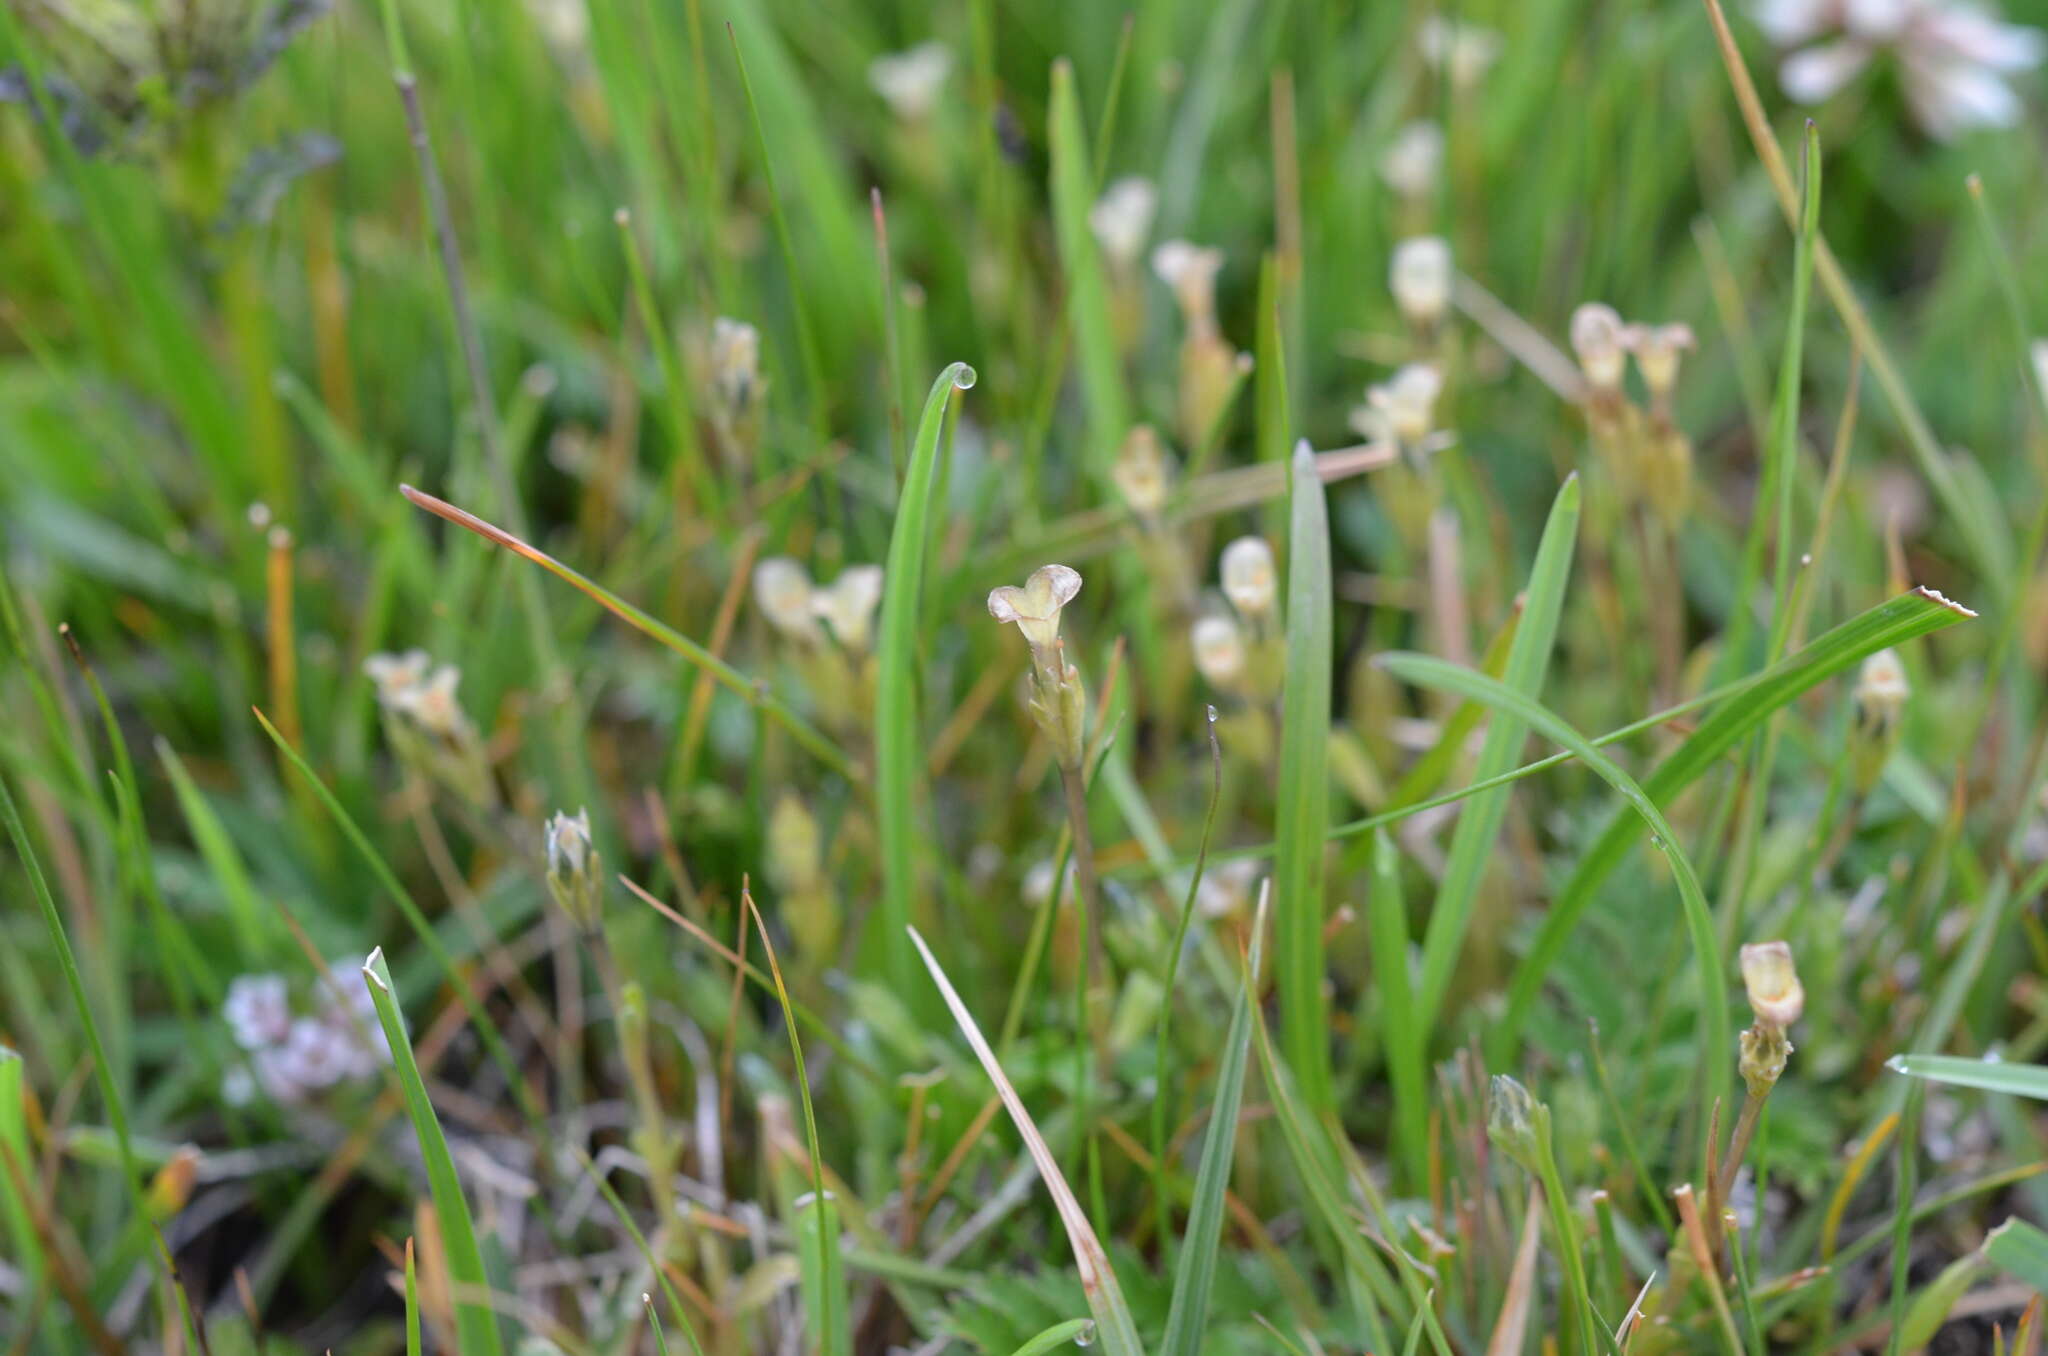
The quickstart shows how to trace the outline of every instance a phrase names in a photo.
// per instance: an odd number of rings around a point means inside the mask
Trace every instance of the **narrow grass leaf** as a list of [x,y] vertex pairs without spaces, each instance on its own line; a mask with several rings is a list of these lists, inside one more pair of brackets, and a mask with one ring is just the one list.
[[[1849,669],[1869,655],[1978,615],[1924,587],[1908,592],[1843,623],[1765,671],[1714,712],[1644,779],[1641,790],[1655,803],[1668,803],[1774,712],[1819,683]],[[1531,949],[1516,971],[1505,1012],[1487,1035],[1488,1063],[1499,1068],[1511,1061],[1521,1030],[1572,933],[1601,884],[1620,865],[1642,828],[1638,817],[1618,806],[1597,838],[1585,848],[1566,883],[1558,890]]]
[[1420,1188],[1427,1180],[1427,1139],[1428,1093],[1426,1078],[1427,1027],[1418,1014],[1412,993],[1406,907],[1401,886],[1399,854],[1390,836],[1382,830],[1374,833],[1371,888],[1367,908],[1374,981],[1380,993],[1382,1039],[1392,1089],[1394,1150],[1409,1188]]
[[1704,1016],[1700,1032],[1705,1080],[1701,1090],[1704,1105],[1727,1090],[1731,1075],[1730,1050],[1732,1036],[1725,983],[1710,911],[1691,861],[1656,803],[1637,782],[1574,728],[1544,707],[1484,674],[1423,655],[1389,654],[1378,661],[1392,676],[1415,685],[1454,692],[1512,715],[1560,745],[1572,750],[1582,762],[1620,793],[1668,857],[1695,955]]
[[1209,1297],[1216,1271],[1227,1189],[1231,1176],[1251,1033],[1251,1007],[1259,988],[1263,933],[1271,882],[1262,887],[1244,977],[1235,1000],[1218,1073],[1218,1083],[1195,1180],[1193,1196],[1176,1269],[1163,1350],[1166,1356],[1199,1356],[1204,1344]]
[[2048,1066],[2001,1063],[1992,1059],[1978,1059],[1933,1055],[1896,1055],[1886,1064],[1891,1071],[1934,1082],[2048,1101]]
[[1092,1344],[1095,1324],[1093,1319],[1076,1319],[1065,1321],[1045,1329],[1016,1349],[1012,1356],[1038,1356],[1070,1346],[1084,1347]]
[[974,1019],[920,934],[913,927],[908,934],[961,1030],[997,1090],[1063,1222],[1076,1262],[1077,1272],[1097,1324],[1097,1336],[1105,1356],[1143,1356],[1144,1350],[1130,1309],[1125,1300],[1106,1251],[1012,1083],[1002,1069]]
[[416,1273],[415,1240],[409,1237],[406,1241],[404,1263],[404,1285],[406,1356],[422,1356],[422,1327]]
[[[40,1292],[44,1265],[42,1252],[34,1226],[29,1199],[17,1191],[12,1175],[0,1170],[0,1218],[4,1218],[23,1281],[21,1295],[32,1295]],[[26,1090],[21,1056],[12,1049],[0,1044],[0,1156],[20,1164],[28,1163]]]
[[1308,443],[1302,441],[1294,452],[1288,572],[1285,676],[1276,811],[1275,908],[1276,972],[1283,1044],[1310,1108],[1318,1114],[1332,1105],[1333,1093],[1324,992],[1324,908],[1325,846],[1329,820],[1328,749],[1332,675],[1332,581],[1326,500]]
[[1993,1263],[2036,1291],[2048,1295],[2048,1232],[2017,1218],[2010,1218],[1987,1235],[1983,1252]]
[[1068,321],[1074,337],[1086,407],[1089,453],[1085,460],[1092,473],[1103,478],[1131,422],[1105,280],[1089,219],[1095,185],[1071,62],[1061,57],[1052,66],[1048,132],[1053,217],[1062,271],[1065,277]]
[[875,730],[875,801],[883,880],[880,920],[892,984],[898,996],[919,992],[913,953],[903,945],[917,888],[915,851],[919,836],[919,778],[926,752],[918,730],[919,623],[945,414],[954,392],[972,388],[975,371],[961,362],[948,366],[932,384],[919,423],[897,507],[886,562],[878,625]]
[[[458,1293],[474,1296],[489,1293],[489,1281],[472,1219],[451,1154],[412,1051],[382,949],[373,950],[362,967],[363,978],[384,1033],[425,1166],[450,1280]],[[454,1304],[458,1347],[467,1356],[500,1356],[503,1349],[498,1319],[490,1306],[474,1298],[458,1299]]]
[[[1439,1012],[1460,956],[1481,885],[1509,805],[1509,792],[1505,786],[1475,797],[1461,809],[1425,935],[1416,1022],[1427,1031]],[[1533,700],[1539,698],[1550,658],[1575,546],[1581,499],[1579,479],[1569,475],[1554,501],[1533,564],[1502,681],[1510,689]],[[1510,770],[1528,733],[1521,723],[1495,711],[1474,770],[1474,780],[1485,780]]]

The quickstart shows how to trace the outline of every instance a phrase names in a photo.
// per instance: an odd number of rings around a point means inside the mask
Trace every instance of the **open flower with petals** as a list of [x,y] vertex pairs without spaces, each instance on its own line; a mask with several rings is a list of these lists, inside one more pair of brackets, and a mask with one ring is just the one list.
[[888,54],[875,58],[868,68],[870,86],[888,103],[894,115],[907,122],[923,120],[935,109],[939,94],[952,67],[952,53],[939,42],[926,42],[899,53]]
[[1062,564],[1048,564],[1034,571],[1023,586],[1002,586],[991,591],[987,600],[988,612],[999,622],[1016,624],[1036,655],[1049,654],[1058,641],[1060,611],[1079,593],[1083,580],[1078,572]]
[[781,555],[762,559],[755,566],[752,583],[756,605],[774,630],[799,642],[812,643],[820,638],[812,602],[814,590],[808,571],[796,560]]
[[884,572],[880,565],[852,565],[843,570],[831,585],[813,590],[810,602],[812,612],[844,649],[865,652],[872,638],[873,620],[883,594]]

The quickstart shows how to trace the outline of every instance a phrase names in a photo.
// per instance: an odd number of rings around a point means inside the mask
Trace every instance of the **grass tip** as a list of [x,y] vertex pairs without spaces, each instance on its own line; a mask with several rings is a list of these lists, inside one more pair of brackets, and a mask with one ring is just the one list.
[[1973,620],[1979,616],[1977,612],[1945,596],[1938,590],[1924,586],[1917,586],[1912,592],[1928,599],[1962,617]]

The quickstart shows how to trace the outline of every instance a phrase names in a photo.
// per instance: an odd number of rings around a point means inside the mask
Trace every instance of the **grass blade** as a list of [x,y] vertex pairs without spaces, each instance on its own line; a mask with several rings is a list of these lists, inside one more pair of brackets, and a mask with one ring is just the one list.
[[1916,1054],[1895,1056],[1886,1064],[1891,1071],[1934,1082],[2020,1096],[2038,1100],[2048,1100],[2048,1066],[2004,1064],[1995,1060]]
[[[1508,807],[1509,791],[1503,787],[1473,798],[1461,811],[1425,936],[1416,1023],[1426,1031],[1440,1009],[1462,949],[1478,893]],[[1575,546],[1580,506],[1580,483],[1574,474],[1567,478],[1555,499],[1535,557],[1502,682],[1513,691],[1532,699],[1539,698],[1550,658]],[[1477,781],[1509,771],[1528,733],[1519,722],[1495,711],[1473,774]]]
[[497,1318],[492,1308],[474,1297],[489,1290],[489,1282],[470,1212],[448,1147],[411,1048],[382,950],[372,950],[361,970],[384,1033],[424,1161],[450,1278],[458,1292],[471,1296],[454,1301],[458,1348],[468,1356],[502,1356],[503,1346]]
[[920,934],[913,927],[908,934],[960,1029],[992,1081],[1051,1197],[1068,1235],[1079,1277],[1095,1319],[1104,1356],[1143,1356],[1143,1345],[1105,1249],[1019,1096],[967,1008]]
[[943,371],[932,385],[919,424],[897,508],[884,573],[884,591],[878,621],[875,732],[875,799],[882,863],[883,895],[879,912],[892,985],[900,996],[919,992],[913,954],[903,944],[916,890],[915,847],[919,837],[917,779],[926,757],[917,722],[918,627],[945,413],[954,391],[970,389],[976,380],[973,368],[957,362]]
[[1421,1021],[1413,1000],[1405,901],[1401,889],[1398,852],[1391,838],[1382,829],[1374,834],[1372,883],[1367,908],[1374,981],[1380,991],[1384,1049],[1393,1096],[1393,1140],[1396,1158],[1411,1189],[1426,1183],[1428,1094],[1425,1063],[1427,1025]]
[[1243,982],[1235,999],[1218,1075],[1218,1085],[1194,1185],[1194,1191],[1174,1279],[1173,1293],[1162,1350],[1169,1356],[1199,1356],[1203,1344],[1209,1297],[1216,1270],[1227,1187],[1231,1176],[1251,1033],[1250,1009],[1259,988],[1263,934],[1271,882],[1267,882],[1256,911]]
[[406,1239],[404,1281],[406,1356],[422,1356],[422,1325],[418,1294],[414,1238]]
[[1283,1044],[1310,1108],[1318,1114],[1333,1104],[1333,1093],[1324,994],[1324,883],[1329,814],[1328,748],[1332,675],[1332,585],[1326,500],[1308,443],[1302,441],[1294,452],[1286,620],[1286,666],[1278,779],[1274,884],[1277,952],[1276,973]]
[[1011,1356],[1037,1356],[1069,1346],[1083,1347],[1091,1344],[1094,1321],[1090,1319],[1073,1319],[1048,1327],[1017,1348]]
[[1574,751],[1585,765],[1616,789],[1668,854],[1695,954],[1705,1016],[1700,1029],[1705,1077],[1701,1090],[1704,1108],[1727,1089],[1731,1075],[1729,1010],[1718,945],[1708,906],[1692,864],[1654,800],[1627,773],[1554,713],[1488,676],[1425,655],[1389,654],[1377,661],[1397,679],[1420,686],[1449,691],[1513,715],[1548,738]]
[[1995,1264],[2037,1291],[2048,1294],[2048,1232],[2017,1218],[2010,1219],[1991,1231],[1984,1244],[1984,1254]]
[[[1978,615],[1929,589],[1915,589],[1841,624],[1760,675],[1710,717],[1643,780],[1642,790],[1653,802],[1668,803],[1778,709],[1812,687],[1852,667],[1870,654]],[[1488,1062],[1499,1068],[1510,1061],[1521,1029],[1572,932],[1600,885],[1620,864],[1640,831],[1638,819],[1618,807],[1598,837],[1584,850],[1569,880],[1557,892],[1533,946],[1516,973],[1505,1013],[1488,1035]]]
[[1066,282],[1068,321],[1074,337],[1086,407],[1091,472],[1103,478],[1131,422],[1104,277],[1088,215],[1094,200],[1094,181],[1071,63],[1063,58],[1053,62],[1048,131],[1052,204],[1060,261]]

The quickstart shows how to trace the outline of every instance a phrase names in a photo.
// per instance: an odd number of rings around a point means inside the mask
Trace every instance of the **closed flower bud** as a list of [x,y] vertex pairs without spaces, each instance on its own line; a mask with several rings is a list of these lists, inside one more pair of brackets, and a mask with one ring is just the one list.
[[1626,359],[1623,341],[1625,328],[1619,314],[1612,308],[1601,303],[1586,303],[1576,309],[1571,319],[1570,340],[1587,382],[1598,392],[1613,392],[1619,390]]
[[1155,215],[1158,195],[1150,181],[1140,176],[1127,176],[1112,182],[1088,213],[1090,227],[1105,256],[1121,271],[1135,267],[1140,258]]
[[1758,1024],[1783,1029],[1797,1020],[1803,1011],[1804,995],[1789,945],[1783,940],[1744,945],[1740,951],[1740,967],[1748,999]]
[[868,72],[870,85],[884,100],[899,119],[908,122],[922,121],[933,111],[952,64],[952,54],[942,43],[926,42],[899,53],[887,54],[873,59]]
[[1223,591],[1240,615],[1248,620],[1262,617],[1273,611],[1277,590],[1277,572],[1271,548],[1261,537],[1247,536],[1232,541],[1223,551],[1220,563],[1220,578]]
[[1786,1068],[1792,1049],[1783,1027],[1763,1024],[1762,1021],[1739,1034],[1739,1071],[1752,1098],[1762,1098],[1774,1087]]
[[1228,617],[1211,615],[1200,618],[1192,625],[1191,640],[1194,663],[1206,681],[1220,690],[1232,690],[1243,677],[1246,666],[1246,648],[1238,625]]
[[788,557],[777,556],[763,559],[756,564],[752,580],[755,603],[771,626],[781,634],[803,643],[816,642],[820,635],[812,605],[813,589],[809,574],[798,562]]
[[598,923],[602,894],[599,856],[593,843],[587,809],[572,818],[559,811],[545,823],[548,888],[557,904],[583,929],[593,929]]
[[1493,1144],[1528,1171],[1538,1172],[1540,1147],[1539,1126],[1541,1107],[1522,1084],[1507,1075],[1495,1075],[1490,1082],[1487,1111],[1487,1134]]
[[1409,324],[1425,332],[1433,330],[1443,317],[1449,305],[1452,283],[1452,258],[1449,244],[1439,236],[1420,236],[1401,241],[1393,250],[1390,263],[1389,286],[1398,307]]
[[880,566],[856,564],[843,570],[831,586],[811,591],[810,605],[814,617],[823,623],[840,645],[851,651],[864,652],[871,643],[873,620],[883,593],[884,572]]
[[1125,440],[1112,470],[1112,477],[1119,492],[1133,512],[1148,520],[1154,518],[1163,507],[1171,487],[1172,473],[1171,461],[1155,430],[1150,425],[1139,425],[1132,430]]
[[1427,364],[1409,364],[1399,369],[1387,382],[1368,388],[1368,405],[1385,416],[1389,430],[1402,449],[1418,449],[1434,428],[1434,407],[1442,387],[1442,378],[1436,368]]

